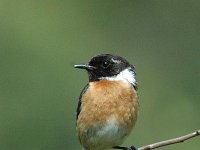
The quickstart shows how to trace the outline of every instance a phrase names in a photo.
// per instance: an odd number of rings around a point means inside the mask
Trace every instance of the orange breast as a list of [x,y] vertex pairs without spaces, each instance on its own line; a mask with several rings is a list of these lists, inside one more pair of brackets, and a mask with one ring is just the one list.
[[83,96],[82,99],[81,111],[78,117],[77,124],[77,131],[80,139],[82,133],[92,126],[98,126],[98,124],[104,124],[110,116],[115,116],[119,122],[119,124],[123,126],[129,130],[130,131],[136,122],[138,109],[138,99],[137,94],[134,88],[130,84],[123,81],[114,81],[103,80],[95,82],[91,82],[87,91]]

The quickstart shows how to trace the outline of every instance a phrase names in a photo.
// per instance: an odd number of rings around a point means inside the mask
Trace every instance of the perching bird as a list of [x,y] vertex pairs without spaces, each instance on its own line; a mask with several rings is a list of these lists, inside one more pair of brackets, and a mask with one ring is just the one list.
[[138,105],[137,87],[136,74],[134,66],[130,64],[127,60],[119,56],[114,55],[110,54],[101,54],[94,57],[87,64],[77,65],[73,67],[87,70],[89,77],[89,83],[85,86],[80,95],[77,110],[76,122],[76,126],[77,134],[81,144],[85,150],[103,150],[112,148],[121,149],[135,149],[133,148],[122,147],[118,146],[121,145],[125,139],[130,133],[136,122],[139,104]]

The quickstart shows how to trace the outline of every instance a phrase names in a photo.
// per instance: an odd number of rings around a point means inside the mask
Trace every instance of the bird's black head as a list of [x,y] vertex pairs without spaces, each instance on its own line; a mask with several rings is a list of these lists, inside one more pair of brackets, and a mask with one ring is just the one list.
[[135,69],[128,61],[123,58],[122,57],[110,54],[101,54],[94,57],[90,60],[88,64],[80,65],[75,65],[75,68],[87,69],[89,76],[89,81],[95,81],[103,79],[111,79],[113,80],[123,78],[128,80],[129,81],[131,80],[133,84],[133,81],[136,86],[135,71]]

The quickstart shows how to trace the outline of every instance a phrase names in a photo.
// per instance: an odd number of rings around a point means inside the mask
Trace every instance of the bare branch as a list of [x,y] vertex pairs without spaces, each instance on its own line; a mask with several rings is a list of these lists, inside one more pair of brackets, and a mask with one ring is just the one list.
[[163,141],[156,143],[151,144],[149,145],[143,146],[137,149],[140,150],[150,150],[165,146],[178,143],[184,142],[184,141],[189,139],[200,135],[200,130],[196,131],[192,133],[179,137]]

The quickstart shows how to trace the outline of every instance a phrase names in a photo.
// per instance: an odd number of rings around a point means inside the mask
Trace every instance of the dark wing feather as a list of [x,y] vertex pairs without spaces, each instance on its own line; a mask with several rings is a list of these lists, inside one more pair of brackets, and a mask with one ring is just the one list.
[[78,118],[79,113],[80,114],[81,109],[82,97],[84,93],[85,93],[89,86],[89,84],[87,84],[83,89],[79,97],[79,100],[76,112],[76,121]]
[[[130,69],[134,75],[136,79],[137,80],[136,75],[135,67],[134,66],[130,64]],[[138,84],[136,80],[135,86],[133,83],[132,85],[133,87],[137,92],[138,88]]]

